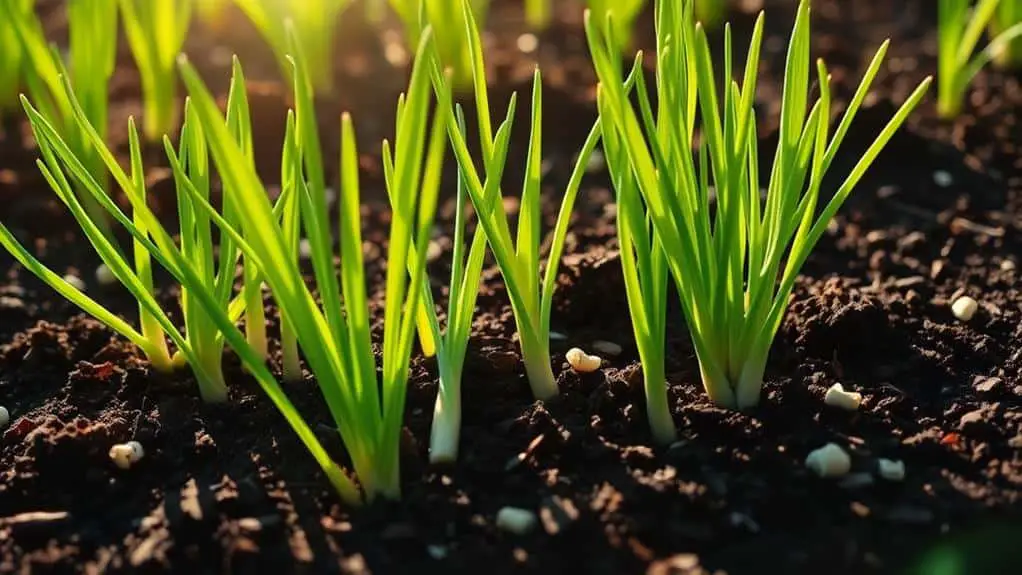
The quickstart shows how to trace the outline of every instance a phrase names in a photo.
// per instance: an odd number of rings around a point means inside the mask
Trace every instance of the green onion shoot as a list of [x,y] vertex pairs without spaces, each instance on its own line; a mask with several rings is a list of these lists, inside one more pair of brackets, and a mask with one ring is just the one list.
[[[921,82],[870,145],[817,216],[818,200],[824,177],[878,73],[888,46],[885,42],[874,57],[832,135],[830,131],[831,100],[829,75],[823,61],[816,61],[815,87],[820,96],[810,105],[809,1],[800,1],[786,58],[778,144],[763,201],[761,197],[757,121],[753,107],[764,15],[760,14],[752,35],[742,83],[728,79],[721,84],[715,74],[705,29],[694,20],[692,2],[663,1],[656,2],[656,87],[659,97],[653,105],[642,73],[634,73],[634,87],[629,89],[619,62],[620,47],[611,22],[598,26],[593,12],[587,13],[586,32],[599,80],[598,99],[600,118],[610,144],[608,160],[616,165],[611,170],[626,219],[624,224],[639,256],[652,258],[650,264],[627,271],[627,282],[649,292],[629,301],[642,300],[650,318],[658,321],[662,280],[657,274],[658,254],[662,252],[679,294],[706,391],[714,402],[726,408],[747,408],[758,404],[771,343],[781,324],[798,271],[835,214],[877,156],[927,92],[931,79]],[[655,371],[663,361],[660,345],[652,344],[643,368]],[[731,30],[724,27],[723,70],[732,70]],[[635,328],[651,338],[661,336],[656,323]],[[657,434],[667,437],[666,420]],[[658,389],[651,403],[662,400]],[[697,119],[702,137],[696,138]],[[641,67],[641,53],[633,66]]]
[[586,140],[567,185],[553,233],[545,274],[541,280],[540,273],[542,148],[542,85],[539,70],[534,76],[528,153],[517,225],[517,238],[513,237],[500,192],[500,183],[504,171],[517,98],[513,96],[508,106],[507,114],[494,133],[489,112],[489,100],[479,31],[467,0],[462,1],[467,37],[466,42],[471,58],[476,107],[479,112],[478,131],[482,145],[481,163],[485,171],[482,178],[477,170],[453,108],[453,87],[448,75],[441,70],[439,62],[433,68],[433,78],[441,112],[446,119],[450,140],[463,176],[465,186],[491,250],[494,255],[510,296],[526,372],[534,397],[541,400],[549,400],[558,394],[550,360],[550,315],[558,268],[573,205],[577,196],[586,164],[599,140],[599,126],[594,126]]
[[956,117],[960,112],[969,85],[982,68],[999,54],[1007,52],[1012,46],[1012,41],[1022,35],[1022,22],[1017,22],[1000,31],[983,49],[976,53],[977,47],[985,29],[995,16],[1000,0],[979,0],[973,8],[971,0],[938,0],[938,44],[937,109],[940,116],[947,119]]
[[125,35],[140,73],[143,98],[143,133],[148,141],[157,142],[166,134],[170,133],[178,121],[177,84],[175,61],[183,46],[189,27],[193,0],[119,0]]

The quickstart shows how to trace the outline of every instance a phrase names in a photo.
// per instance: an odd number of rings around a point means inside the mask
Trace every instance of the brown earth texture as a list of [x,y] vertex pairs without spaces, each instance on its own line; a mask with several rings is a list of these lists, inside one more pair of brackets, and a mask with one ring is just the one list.
[[[224,406],[203,405],[190,374],[155,375],[132,346],[55,294],[5,254],[0,259],[0,401],[12,418],[0,435],[0,572],[349,573],[1022,573],[1022,292],[1017,268],[1022,251],[1022,74],[990,68],[976,78],[960,118],[940,121],[932,92],[871,168],[805,265],[770,357],[762,405],[744,414],[715,408],[701,388],[694,352],[677,306],[670,310],[667,363],[671,406],[681,439],[667,449],[654,446],[646,423],[639,365],[625,299],[609,181],[598,165],[584,180],[561,265],[552,321],[554,370],[562,395],[546,405],[532,400],[521,365],[507,296],[495,265],[485,271],[464,379],[464,416],[460,459],[447,469],[427,464],[428,433],[437,386],[435,362],[413,351],[402,467],[402,500],[358,509],[345,508],[290,428],[230,354],[226,361],[231,398]],[[846,102],[882,39],[893,39],[888,59],[832,171],[844,174],[913,87],[936,68],[935,1],[813,1],[812,52],[829,62],[838,102]],[[519,2],[494,2],[485,39],[494,107],[502,108],[513,89],[526,98],[534,64],[544,70],[545,212],[551,224],[574,157],[594,118],[594,83],[577,2],[564,2],[535,52],[520,52],[517,39],[526,29]],[[406,75],[381,55],[395,29],[370,30],[356,4],[339,31],[336,96],[321,107],[328,159],[336,155],[337,113],[352,110],[361,141],[368,262],[374,310],[380,311],[387,221],[378,150]],[[98,258],[33,166],[36,152],[20,115],[7,120],[0,134],[0,219],[56,272],[80,274],[94,298],[129,318],[138,315],[128,294],[93,281]],[[218,30],[196,23],[185,49],[222,96],[226,91],[231,53],[239,53],[249,75],[261,170],[273,186],[286,103],[272,58],[253,29],[236,13]],[[795,2],[769,0],[757,102],[764,151],[773,147],[782,68]],[[140,112],[138,75],[123,42],[112,90],[111,132],[123,141],[125,117]],[[330,450],[343,450],[312,376],[287,390]],[[830,441],[844,446],[853,457],[852,473],[843,480],[820,480],[803,465],[808,452]],[[565,350],[603,340],[621,346],[596,373],[575,374],[563,359]],[[438,217],[442,253],[429,267],[437,287],[446,284],[451,248],[453,193],[448,189]],[[505,505],[535,510],[541,521],[532,533],[518,536],[496,528],[495,515]],[[852,414],[823,406],[823,392],[837,382],[864,395],[862,408]],[[156,204],[174,206],[163,158],[155,147],[147,152]],[[147,456],[127,472],[114,467],[106,454],[112,443],[142,441]],[[738,46],[745,43],[756,13],[741,1],[729,13]],[[507,181],[519,183],[527,139],[519,122]],[[955,320],[949,303],[966,293],[981,304],[969,322]],[[875,473],[880,457],[904,461],[904,481],[886,481]],[[61,10],[44,3],[47,26],[58,40],[67,32]],[[652,46],[652,16],[647,8],[636,29],[637,46]],[[167,288],[159,295],[174,310],[176,292]],[[276,310],[267,302],[271,333],[276,333]]]

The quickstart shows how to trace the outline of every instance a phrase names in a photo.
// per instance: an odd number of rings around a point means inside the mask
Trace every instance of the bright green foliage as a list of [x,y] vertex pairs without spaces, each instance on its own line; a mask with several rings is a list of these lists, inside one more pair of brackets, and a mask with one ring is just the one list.
[[[997,10],[991,21],[988,29],[991,37],[995,37],[1014,26],[1022,22],[1022,2],[1015,0],[1001,0]],[[1022,38],[1016,37],[994,54],[994,61],[997,66],[1004,68],[1019,68],[1022,64]]]
[[[346,502],[356,504],[379,497],[400,497],[399,448],[412,343],[415,335],[415,313],[421,294],[418,282],[425,270],[425,253],[436,205],[445,139],[443,123],[436,121],[431,129],[427,117],[430,104],[429,71],[422,56],[431,39],[427,31],[421,40],[407,95],[398,103],[397,130],[392,153],[385,142],[384,153],[392,157],[393,175],[388,184],[393,210],[390,234],[385,295],[382,380],[378,379],[371,338],[362,247],[357,148],[351,118],[345,114],[341,120],[340,289],[333,261],[332,240],[323,189],[322,161],[312,105],[311,84],[299,50],[294,60],[295,100],[294,142],[285,153],[292,159],[291,185],[299,197],[302,224],[310,241],[316,286],[323,299],[320,307],[305,283],[293,253],[293,243],[281,226],[281,214],[274,214],[261,181],[225,125],[213,98],[193,68],[182,59],[181,71],[227,194],[234,194],[239,205],[245,205],[245,219],[236,227],[209,208],[208,212],[225,233],[232,237],[246,257],[260,268],[318,383],[350,457],[360,488],[319,448],[314,438],[303,438]],[[231,342],[251,372],[261,378],[265,368],[246,342]],[[414,245],[413,274],[406,269]],[[291,421],[300,417],[282,408]]]
[[[70,0],[67,5],[69,24],[68,63],[62,60],[57,49],[48,43],[41,23],[32,8],[33,3],[0,2],[0,21],[5,22],[4,27],[16,34],[23,56],[23,84],[32,102],[64,137],[70,149],[101,187],[105,187],[106,169],[98,153],[73,118],[73,110],[62,85],[62,76],[68,76],[80,101],[87,119],[103,140],[107,132],[108,84],[114,70],[117,21],[114,0]],[[109,228],[106,215],[88,193],[81,192],[79,199],[98,226],[105,231]]]
[[[421,279],[422,300],[420,322],[420,337],[436,356],[439,373],[439,389],[432,426],[430,448],[430,460],[435,463],[453,462],[457,458],[461,421],[461,380],[486,251],[486,242],[484,233],[474,233],[466,255],[466,212],[467,202],[463,179],[459,177],[457,190],[454,243],[445,329],[442,334],[431,291],[429,278],[424,275]],[[388,183],[393,177],[393,166],[389,157],[385,157],[384,167]],[[464,118],[459,116],[459,125],[464,133]],[[413,269],[414,260],[409,259],[409,271]],[[424,318],[426,334],[422,332]]]
[[[642,366],[648,418],[654,438],[659,444],[671,444],[676,438],[676,431],[668,404],[664,359],[666,339],[666,316],[668,277],[666,253],[647,216],[642,198],[619,134],[614,129],[607,129],[602,133],[607,164],[617,195],[617,231],[626,290],[634,334]],[[626,92],[630,92],[642,70],[638,65],[625,82]]]
[[215,30],[220,30],[224,28],[225,22],[225,16],[228,12],[228,8],[232,0],[194,0],[195,6],[196,17],[208,26]]
[[534,75],[528,157],[524,173],[516,240],[513,236],[500,194],[501,177],[504,171],[517,97],[512,97],[505,117],[494,135],[489,110],[489,101],[479,32],[467,0],[463,0],[463,11],[468,24],[466,43],[471,57],[479,135],[482,146],[481,163],[485,171],[482,179],[476,168],[453,110],[451,82],[443,74],[439,65],[434,67],[433,76],[441,113],[445,115],[450,139],[461,170],[465,186],[505,282],[510,297],[529,383],[536,399],[549,400],[558,393],[551,367],[549,346],[550,316],[557,271],[571,213],[586,164],[599,139],[599,126],[594,126],[582,149],[566,189],[554,231],[544,278],[540,279],[541,207],[541,164],[542,86],[539,71]]
[[[601,26],[608,22],[612,22],[614,38],[619,39],[622,50],[628,50],[631,46],[632,33],[635,21],[645,4],[647,0],[587,0],[588,10],[593,16],[594,25]],[[613,20],[607,20],[607,14],[613,12]]]
[[[180,149],[176,153],[166,137],[164,141],[175,176],[182,233],[180,249],[146,204],[139,139],[133,121],[129,121],[131,175],[125,173],[94,130],[87,125],[83,111],[67,87],[74,116],[100,150],[103,160],[131,203],[132,217],[124,215],[61,139],[57,130],[31,104],[24,103],[45,160],[37,163],[47,181],[76,218],[88,238],[114,275],[140,303],[142,333],[54,274],[24,249],[5,226],[0,223],[0,243],[25,267],[78,306],[139,346],[158,370],[170,370],[175,362],[168,356],[164,334],[168,335],[198,379],[201,394],[208,401],[223,401],[228,397],[219,363],[224,341],[233,348],[259,385],[284,416],[342,496],[357,500],[358,489],[333,460],[277,383],[263,361],[234,325],[243,308],[243,300],[228,301],[238,250],[232,246],[247,246],[239,234],[221,240],[219,266],[214,263],[209,225],[211,220],[224,229],[234,229],[208,203],[209,166],[205,143],[214,138],[218,146],[233,150],[232,163],[243,168],[249,164],[208,92],[203,92],[202,111],[187,105]],[[96,226],[72,192],[66,173],[76,180],[132,235],[134,242],[134,265]],[[154,259],[180,283],[188,338],[177,330],[153,296],[151,263]],[[243,79],[236,61],[227,116],[241,117]],[[272,221],[282,218],[281,208],[290,201],[293,191],[282,195],[267,217]],[[248,188],[267,202],[262,189]],[[192,83],[199,82],[193,70],[189,70]]]
[[177,121],[177,81],[174,67],[176,58],[181,51],[189,28],[193,0],[119,0],[126,37],[140,73],[143,96],[143,133],[148,141],[155,142],[172,131]]
[[[600,83],[598,99],[615,185],[627,220],[622,224],[639,259],[647,256],[652,262],[629,272],[630,291],[653,290],[653,295],[629,296],[633,306],[641,299],[645,311],[632,317],[659,319],[661,279],[657,274],[657,241],[676,284],[699,363],[703,383],[712,401],[729,408],[747,408],[758,403],[769,349],[783,318],[798,271],[830,221],[869,166],[929,89],[929,78],[917,88],[863,154],[817,217],[821,184],[880,67],[888,43],[882,44],[832,135],[830,131],[830,79],[823,61],[817,62],[814,88],[820,95],[810,108],[809,1],[800,1],[787,55],[778,144],[763,201],[760,190],[757,123],[753,106],[763,24],[761,14],[752,37],[742,84],[726,78],[721,92],[704,29],[694,21],[691,2],[658,1],[656,5],[658,99],[654,110],[641,73],[633,76],[638,109],[631,103],[618,58],[620,43],[605,33],[609,26],[596,26],[591,13],[585,26]],[[651,358],[662,348],[646,344],[645,368],[658,376],[663,357]],[[637,339],[660,337],[660,325],[636,326]],[[731,30],[726,26],[723,69],[732,70]],[[646,236],[646,217],[652,222],[652,236]],[[694,143],[698,145],[697,160],[690,151]],[[696,139],[697,118],[702,137]]]
[[532,29],[542,30],[548,27],[553,16],[553,7],[552,0],[524,0],[526,20]]
[[[22,86],[23,62],[23,52],[17,31],[13,25],[0,26],[0,116],[16,106],[18,101],[18,95]],[[10,18],[10,22],[20,22],[25,18],[24,14],[31,12],[34,0],[7,0],[8,8],[0,8],[0,18]],[[18,15],[12,17],[7,16],[5,10],[10,10]]]
[[698,22],[702,24],[705,29],[716,28],[723,20],[727,11],[727,0],[695,0],[695,16]]
[[982,50],[975,54],[979,41],[998,8],[999,0],[979,0],[973,8],[971,0],[938,0],[938,98],[937,107],[939,115],[944,118],[953,118],[959,114],[968,86],[981,69],[999,53],[1008,49],[1014,39],[1022,35],[1022,21],[1007,27]]
[[238,7],[242,9],[270,45],[278,61],[282,76],[289,81],[291,69],[288,58],[289,48],[288,22],[291,22],[296,32],[295,36],[305,56],[312,84],[316,92],[325,94],[334,91],[333,74],[335,31],[341,14],[352,0],[308,0],[283,2],[279,0],[234,0]]
[[[460,0],[390,0],[391,6],[402,20],[409,45],[413,46],[417,44],[422,29],[428,25],[432,28],[439,56],[443,66],[452,70],[452,78],[455,88],[459,90],[472,87],[472,68],[473,64],[469,47],[465,41],[464,31],[466,23]],[[487,16],[490,0],[467,0],[471,7],[471,12],[476,22],[484,22]]]

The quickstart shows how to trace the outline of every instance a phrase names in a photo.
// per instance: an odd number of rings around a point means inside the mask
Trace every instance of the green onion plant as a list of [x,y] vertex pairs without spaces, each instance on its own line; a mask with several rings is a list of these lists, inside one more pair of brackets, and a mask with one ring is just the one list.
[[[292,184],[300,200],[302,225],[310,242],[316,286],[323,300],[320,306],[307,286],[292,252],[293,243],[282,228],[282,215],[274,213],[260,179],[226,126],[214,100],[193,67],[183,58],[180,69],[226,193],[236,195],[237,205],[245,205],[245,218],[235,226],[208,207],[207,214],[235,241],[246,258],[258,266],[319,385],[351,461],[358,484],[317,448],[316,439],[302,436],[344,500],[354,505],[380,497],[400,497],[399,454],[411,349],[415,333],[415,311],[422,293],[417,282],[424,272],[428,240],[437,201],[442,156],[446,140],[444,125],[435,119],[431,128],[427,119],[431,98],[428,63],[422,56],[431,40],[427,29],[420,41],[407,95],[399,99],[394,147],[384,144],[394,169],[387,185],[393,208],[387,262],[382,357],[382,378],[378,378],[370,328],[362,247],[357,148],[352,120],[346,113],[341,119],[340,276],[338,283],[325,198],[316,192],[322,177],[322,159],[312,106],[311,82],[299,50],[293,59],[295,98],[294,145],[290,146]],[[248,351],[238,355],[258,379],[266,376],[264,364]],[[406,264],[415,245],[413,272],[409,275]],[[250,351],[249,343],[231,341],[231,345]],[[290,421],[301,417],[283,409]]]
[[[619,133],[612,129],[603,131],[603,141],[608,167],[617,196],[617,231],[623,275],[634,335],[642,366],[648,419],[654,440],[661,445],[667,445],[675,441],[677,436],[668,401],[665,370],[666,320],[668,277],[667,256],[647,213]],[[626,93],[631,91],[642,68],[636,66],[625,81]]]
[[[470,50],[465,41],[464,29],[467,24],[465,19],[460,0],[390,0],[391,5],[402,21],[409,46],[416,46],[421,32],[427,25],[432,28],[435,43],[440,59],[444,66],[452,70],[452,79],[456,90],[469,89],[472,85],[472,62]],[[484,22],[487,16],[490,0],[469,0],[472,15],[476,22]]]
[[500,185],[506,161],[517,97],[513,96],[508,106],[507,114],[494,133],[489,111],[489,100],[479,31],[467,0],[462,0],[462,8],[466,23],[466,41],[472,64],[471,68],[478,119],[477,126],[481,144],[481,161],[484,171],[481,177],[455,117],[452,84],[436,60],[433,71],[434,88],[437,92],[439,107],[446,119],[450,141],[462,173],[465,187],[505,282],[511,301],[527,376],[534,396],[541,400],[552,399],[558,392],[551,367],[549,341],[551,308],[558,267],[571,214],[587,161],[599,140],[599,126],[594,126],[584,144],[566,188],[554,230],[544,277],[540,277],[542,147],[542,85],[539,70],[534,76],[528,152],[515,239],[501,198]]
[[178,120],[177,97],[177,80],[174,67],[177,55],[181,52],[190,23],[193,0],[119,0],[126,37],[140,73],[143,96],[143,133],[148,141],[156,142],[172,130]]
[[[475,233],[466,252],[466,210],[468,199],[460,175],[457,186],[454,243],[445,329],[442,333],[431,291],[429,278],[425,275],[421,278],[422,304],[420,308],[424,315],[417,318],[421,322],[424,316],[426,331],[425,335],[420,322],[420,339],[428,352],[435,353],[439,374],[439,389],[434,411],[430,440],[430,460],[434,463],[449,463],[457,459],[461,424],[461,381],[486,252],[486,241],[484,233]],[[393,179],[393,166],[389,157],[385,157],[385,173],[388,180]],[[464,119],[459,110],[459,127],[464,134]],[[415,261],[409,259],[410,273]]]
[[[832,135],[830,131],[831,102],[830,79],[823,61],[815,63],[819,96],[810,107],[809,1],[800,1],[786,58],[778,144],[766,188],[765,200],[761,200],[757,122],[753,107],[764,15],[758,18],[750,44],[742,83],[726,78],[722,85],[716,76],[705,31],[694,19],[692,3],[661,0],[655,6],[657,47],[657,102],[652,102],[641,73],[634,74],[634,105],[619,62],[620,43],[611,24],[597,26],[592,11],[586,17],[586,32],[599,80],[598,102],[601,121],[608,135],[608,158],[625,221],[621,225],[639,260],[649,257],[650,263],[625,268],[632,291],[645,290],[641,297],[629,296],[633,307],[641,299],[645,315],[655,321],[636,327],[646,372],[656,374],[663,361],[661,345],[641,343],[662,337],[659,306],[662,282],[657,267],[661,252],[676,285],[707,393],[714,402],[728,408],[747,408],[758,403],[769,349],[786,310],[797,273],[832,218],[879,153],[926,93],[931,79],[921,83],[864,152],[829,201],[817,212],[822,181],[880,68],[888,45],[885,41],[873,59]],[[723,70],[732,70],[731,31],[725,26]],[[650,396],[651,417],[659,417],[660,387]],[[656,434],[668,438],[666,420]],[[651,222],[652,234],[647,235],[646,218]],[[641,65],[641,54],[635,58],[635,70]]]
[[[940,116],[946,119],[956,117],[960,112],[969,85],[982,68],[999,54],[1008,52],[1014,39],[1022,35],[1022,22],[1017,22],[1000,31],[983,49],[976,53],[977,46],[985,30],[997,11],[1000,0],[979,0],[974,7],[971,0],[938,0],[938,40],[937,109]],[[1010,0],[1004,3],[1011,4],[1016,0]]]
[[[245,305],[242,298],[229,299],[238,252],[250,249],[242,233],[227,233],[216,250],[211,242],[210,223],[230,232],[236,228],[209,204],[210,166],[207,147],[215,141],[214,161],[222,163],[221,149],[231,150],[230,165],[249,176],[246,184],[259,183],[231,126],[231,118],[244,118],[244,82],[239,64],[236,60],[225,121],[209,93],[202,88],[199,106],[186,104],[179,151],[175,151],[168,138],[163,139],[174,174],[182,229],[180,249],[147,205],[139,139],[133,120],[129,121],[130,175],[125,173],[87,121],[68,84],[64,84],[77,122],[83,125],[132,206],[131,218],[121,212],[61,138],[57,129],[23,98],[43,159],[37,163],[47,181],[76,218],[91,243],[115,276],[140,303],[141,332],[60,278],[25,250],[6,227],[0,224],[0,242],[19,262],[68,299],[134,343],[146,354],[155,369],[168,372],[178,361],[169,355],[164,337],[168,335],[198,379],[201,394],[208,401],[225,401],[227,392],[220,363],[224,342],[231,347],[325,472],[329,480],[346,501],[359,502],[361,496],[355,483],[333,460],[271,374],[263,359],[235,325]],[[68,175],[82,182],[106,211],[131,234],[134,242],[133,262],[102,234],[71,191]],[[156,261],[180,283],[187,337],[176,329],[153,295],[151,262]],[[251,221],[278,222],[297,191],[288,186],[268,213],[251,216],[248,211],[238,211],[239,226],[259,228]],[[261,188],[244,188],[248,199],[267,199]],[[295,117],[289,116],[289,150],[294,151]],[[185,63],[190,84],[201,87],[201,81]],[[214,253],[219,253],[220,263],[214,263]]]
[[553,16],[553,6],[551,0],[524,0],[525,4],[525,13],[526,21],[530,27],[536,30],[542,30],[548,28]]
[[[0,18],[6,29],[17,37],[23,57],[22,80],[29,98],[65,138],[69,147],[97,182],[105,187],[106,169],[97,151],[73,117],[73,111],[62,84],[62,77],[67,76],[74,87],[89,123],[105,139],[107,132],[108,104],[108,85],[115,64],[117,19],[114,0],[70,0],[67,5],[69,44],[66,63],[55,46],[47,42],[42,25],[33,8],[34,2],[0,2]],[[106,214],[87,192],[80,190],[79,199],[100,229],[107,233],[109,228]]]
[[[623,51],[627,51],[632,46],[632,33],[635,21],[645,5],[647,0],[587,0],[588,11],[596,16],[593,21],[599,26],[612,21],[614,28],[613,35],[620,40],[620,44]],[[613,12],[613,19],[608,19],[607,14]]]
[[[990,21],[988,32],[990,36],[994,38],[1018,24],[1022,23],[1022,3],[1017,0],[1001,0],[996,12]],[[1022,64],[1022,38],[1015,37],[997,51],[994,55],[994,64],[1002,68],[1019,68]]]
[[[18,95],[22,88],[23,62],[23,51],[17,30],[13,24],[0,27],[0,116],[18,106]],[[21,22],[26,18],[26,14],[32,11],[34,0],[10,0],[6,8],[0,8],[0,16],[7,18],[7,22],[15,23]],[[14,15],[7,15],[6,10],[10,10]]]
[[236,5],[244,12],[270,45],[278,61],[283,79],[290,80],[291,65],[288,59],[290,42],[287,22],[291,22],[296,32],[295,36],[304,53],[313,87],[317,93],[328,94],[334,90],[334,52],[335,34],[340,15],[350,4],[351,0],[311,0],[283,2],[279,0],[235,0]]

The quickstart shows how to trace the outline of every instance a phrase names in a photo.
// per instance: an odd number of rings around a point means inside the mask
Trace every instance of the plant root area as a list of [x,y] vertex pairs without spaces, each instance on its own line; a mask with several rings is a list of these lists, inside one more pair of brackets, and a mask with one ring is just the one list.
[[[402,500],[346,509],[282,418],[228,352],[225,363],[232,396],[226,405],[203,405],[191,374],[156,375],[125,340],[83,315],[4,255],[0,260],[0,403],[11,412],[11,424],[0,432],[0,572],[631,573],[935,573],[958,562],[967,573],[1010,573],[1022,567],[1022,350],[1020,271],[1022,240],[1022,75],[991,69],[978,75],[959,119],[938,121],[933,91],[858,186],[806,264],[771,354],[761,406],[744,414],[718,409],[707,400],[677,301],[669,312],[667,371],[678,442],[654,446],[647,426],[638,360],[626,305],[615,233],[613,195],[605,170],[594,164],[580,194],[560,271],[550,344],[561,397],[544,405],[530,399],[506,292],[492,261],[484,275],[464,379],[464,415],[459,460],[449,468],[429,465],[427,445],[437,383],[435,362],[413,351],[402,459]],[[831,171],[841,178],[913,87],[936,68],[935,3],[819,0],[813,4],[813,55],[827,59],[838,102],[847,102],[876,47],[891,36],[889,59]],[[527,97],[533,65],[544,71],[544,210],[551,223],[575,155],[594,117],[594,82],[576,3],[567,2],[534,53],[520,52],[517,37],[526,30],[516,1],[495,3],[486,40],[494,107],[503,106],[512,89]],[[380,56],[385,39],[353,15],[339,32],[338,95],[323,102],[322,126],[328,158],[336,157],[337,111],[352,110],[361,141],[366,249],[374,317],[380,318],[387,223],[378,141],[389,132],[404,73]],[[25,124],[7,121],[0,144],[0,218],[57,273],[78,273],[96,299],[130,318],[137,314],[122,290],[100,287],[92,277],[98,260],[32,165],[35,153]],[[260,169],[271,187],[276,183],[286,98],[270,57],[253,30],[234,17],[219,31],[196,25],[187,49],[215,89],[225,95],[231,52],[240,53],[250,83]],[[768,177],[781,91],[780,79],[794,2],[768,1],[758,100],[763,181]],[[310,373],[286,390],[339,461],[345,453]],[[125,52],[112,85],[112,135],[123,139],[125,117],[140,112],[137,74]],[[442,305],[451,252],[453,189],[441,205],[430,272]],[[852,454],[852,472],[842,479],[820,479],[804,468],[806,454],[832,441]],[[156,146],[146,151],[153,200],[171,221],[174,201],[165,160]],[[523,536],[499,530],[494,517],[506,505],[536,512],[537,528]],[[505,189],[517,189],[524,164],[527,106],[521,106]],[[824,406],[823,394],[834,382],[864,394],[863,405],[853,414]],[[106,456],[111,444],[140,440],[146,456],[131,470],[118,470]],[[568,368],[563,353],[575,345],[604,358],[602,370],[581,375]],[[740,6],[730,12],[740,63],[755,14]],[[964,293],[981,304],[970,322],[956,320],[949,304]],[[885,480],[876,471],[880,457],[905,462],[904,480]],[[636,31],[636,46],[652,46],[652,17],[648,8]],[[266,298],[271,335],[276,333],[276,310]],[[168,309],[176,309],[176,290],[161,292]],[[59,9],[46,22],[60,36]]]

